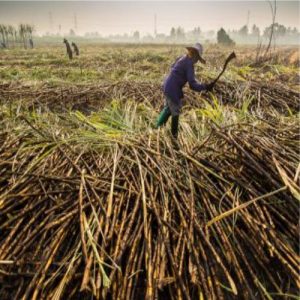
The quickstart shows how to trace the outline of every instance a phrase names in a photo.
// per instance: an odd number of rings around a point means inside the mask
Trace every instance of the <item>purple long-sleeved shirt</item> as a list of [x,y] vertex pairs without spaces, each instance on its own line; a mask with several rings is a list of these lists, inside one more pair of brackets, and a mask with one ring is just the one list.
[[200,91],[205,90],[206,86],[205,84],[200,84],[195,78],[194,67],[192,59],[186,55],[177,59],[176,62],[172,65],[170,73],[165,80],[163,85],[163,89],[164,93],[174,101],[180,101],[183,97],[183,93],[182,89],[184,85],[188,82],[191,89],[196,91]]

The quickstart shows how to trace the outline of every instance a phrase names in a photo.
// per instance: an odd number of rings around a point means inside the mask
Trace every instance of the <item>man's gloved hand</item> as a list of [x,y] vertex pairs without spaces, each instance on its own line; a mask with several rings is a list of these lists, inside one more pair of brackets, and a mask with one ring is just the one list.
[[206,85],[206,91],[207,91],[211,92],[213,89],[215,84],[216,83],[212,82]]

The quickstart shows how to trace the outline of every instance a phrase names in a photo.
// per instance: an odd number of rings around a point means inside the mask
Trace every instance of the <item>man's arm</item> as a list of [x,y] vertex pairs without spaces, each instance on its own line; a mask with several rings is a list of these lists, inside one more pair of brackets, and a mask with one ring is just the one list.
[[202,84],[198,82],[195,78],[194,67],[192,63],[187,65],[187,80],[191,89],[197,91],[201,91],[206,90],[207,86],[206,84]]

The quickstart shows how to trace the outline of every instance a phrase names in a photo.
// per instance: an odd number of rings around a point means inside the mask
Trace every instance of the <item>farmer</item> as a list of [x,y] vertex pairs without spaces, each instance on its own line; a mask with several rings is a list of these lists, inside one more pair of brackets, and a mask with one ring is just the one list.
[[77,45],[73,42],[71,43],[73,44],[71,44],[73,48],[76,55],[79,56],[79,49]]
[[73,54],[69,43],[67,39],[65,39],[64,38],[63,43],[65,43],[66,47],[66,50],[70,60],[73,58]]
[[187,54],[178,58],[172,66],[169,74],[165,80],[163,86],[163,90],[165,97],[165,105],[159,116],[157,120],[156,129],[163,125],[165,125],[170,116],[172,116],[171,125],[171,131],[174,139],[177,139],[178,134],[179,116],[182,105],[183,92],[182,89],[187,82],[188,82],[191,89],[199,92],[202,91],[210,91],[213,89],[214,83],[206,84],[202,84],[195,80],[194,65],[199,61],[205,65],[206,62],[202,57],[203,48],[201,44],[197,43],[192,47],[186,47],[187,51]]

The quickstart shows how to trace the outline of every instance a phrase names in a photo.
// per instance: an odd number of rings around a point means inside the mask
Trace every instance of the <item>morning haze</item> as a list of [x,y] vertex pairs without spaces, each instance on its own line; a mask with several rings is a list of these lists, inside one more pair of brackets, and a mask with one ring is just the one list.
[[[111,1],[91,2],[87,1],[73,2],[66,1],[60,2],[41,1],[37,2],[1,1],[0,6],[0,17],[1,23],[16,26],[20,23],[29,23],[35,26],[37,34],[42,35],[48,33],[65,35],[72,29],[79,35],[83,35],[89,32],[97,32],[102,36],[128,33],[131,34],[138,30],[141,35],[164,34],[169,34],[172,27],[182,27],[187,31],[199,26],[203,31],[216,30],[222,27],[226,29],[238,29],[245,25],[252,27],[255,23],[261,30],[270,25],[272,19],[269,4],[264,1],[227,1],[175,2],[168,1],[162,2],[146,2],[123,1],[117,2]],[[276,21],[285,26],[299,29],[299,1],[278,1],[277,6],[277,14]]]

